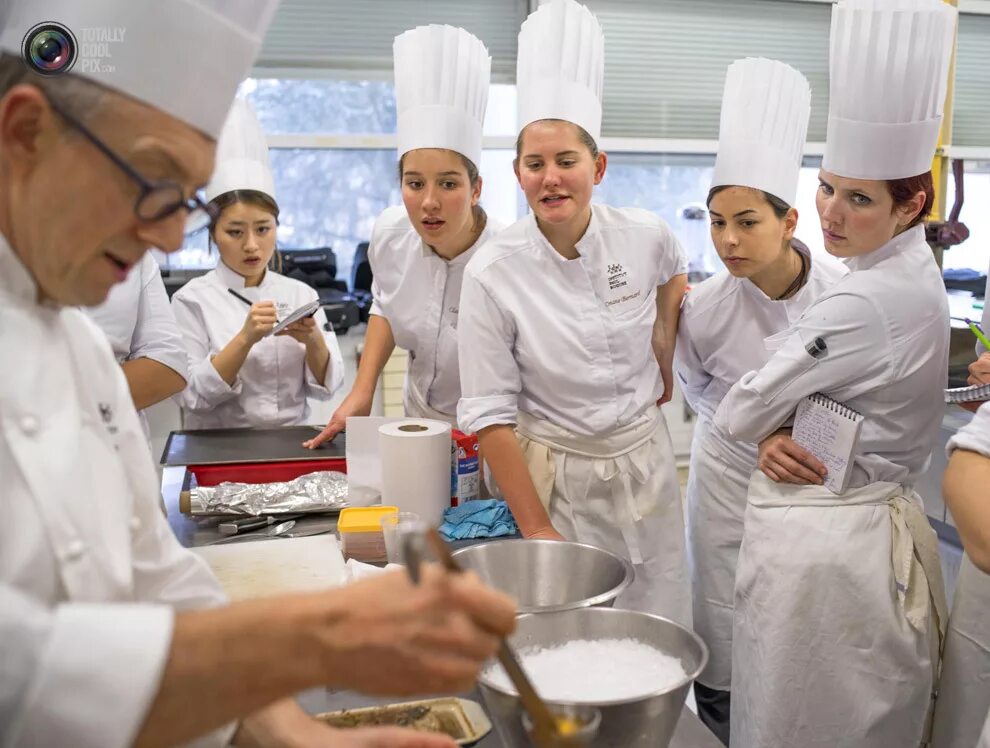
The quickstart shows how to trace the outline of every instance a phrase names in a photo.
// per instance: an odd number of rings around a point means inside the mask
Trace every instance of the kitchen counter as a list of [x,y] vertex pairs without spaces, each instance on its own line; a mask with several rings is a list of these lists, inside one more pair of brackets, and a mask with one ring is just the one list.
[[[205,544],[220,537],[215,527],[191,519],[179,512],[179,495],[185,475],[185,467],[168,467],[163,470],[162,493],[169,522],[179,541],[186,547],[193,547]],[[414,699],[376,698],[348,691],[334,691],[327,689],[314,689],[299,695],[298,700],[307,711],[314,714],[324,712],[407,701]],[[722,748],[720,743],[689,708],[685,705],[669,748]],[[503,744],[494,730],[476,744],[480,748],[501,748]],[[483,704],[480,693],[474,691],[463,696]],[[302,521],[327,521],[325,517]],[[460,545],[486,541],[463,541]]]

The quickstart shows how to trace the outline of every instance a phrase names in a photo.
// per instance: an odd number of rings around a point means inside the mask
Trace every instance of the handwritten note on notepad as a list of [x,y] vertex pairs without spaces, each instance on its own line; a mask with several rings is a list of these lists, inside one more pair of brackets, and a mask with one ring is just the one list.
[[828,472],[824,480],[825,487],[837,494],[841,493],[847,485],[853,454],[855,450],[864,418],[858,413],[822,394],[814,394],[801,401],[797,407],[792,435],[794,441],[817,457],[826,467]]

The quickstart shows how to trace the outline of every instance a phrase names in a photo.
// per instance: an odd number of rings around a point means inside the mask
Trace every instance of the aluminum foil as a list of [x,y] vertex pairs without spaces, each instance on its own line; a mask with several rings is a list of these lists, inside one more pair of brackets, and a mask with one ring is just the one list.
[[256,484],[227,482],[211,487],[195,487],[190,490],[190,506],[192,514],[223,514],[260,515],[282,513],[294,513],[323,512],[341,509],[347,507],[348,489],[346,474],[336,471],[321,471],[304,475],[287,482]]

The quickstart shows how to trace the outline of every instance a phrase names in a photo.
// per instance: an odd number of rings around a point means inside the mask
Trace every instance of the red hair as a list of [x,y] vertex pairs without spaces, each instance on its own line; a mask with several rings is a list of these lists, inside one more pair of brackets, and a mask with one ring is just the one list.
[[932,173],[929,171],[922,174],[910,177],[890,180],[886,180],[888,190],[896,207],[902,206],[911,201],[918,192],[925,192],[925,201],[921,210],[907,228],[911,228],[923,222],[930,214],[934,205],[935,193]]

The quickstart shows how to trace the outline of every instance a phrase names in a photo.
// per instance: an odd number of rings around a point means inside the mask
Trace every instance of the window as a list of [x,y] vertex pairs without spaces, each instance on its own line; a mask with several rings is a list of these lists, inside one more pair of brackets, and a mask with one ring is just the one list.
[[648,210],[659,215],[670,225],[687,253],[692,277],[696,279],[721,270],[722,266],[711,242],[708,216],[704,206],[710,186],[714,156],[613,153],[609,158],[605,178],[595,190],[593,201],[619,207],[636,207]]
[[[990,203],[990,161],[967,161],[964,179],[965,200],[959,219],[968,226],[971,235],[965,242],[950,249],[943,254],[943,269],[955,269],[970,268],[986,274],[990,262],[990,212],[986,211]],[[946,211],[950,210],[955,198],[954,184],[950,176],[947,192]]]
[[[369,240],[375,218],[388,206],[401,204],[393,137],[396,125],[394,87],[390,82],[374,81],[281,79],[247,79],[239,92],[251,101],[266,132],[275,142],[270,155],[280,209],[279,246],[292,248],[331,246],[336,253],[339,279],[349,279],[356,245]],[[483,181],[482,204],[493,219],[508,226],[519,214],[516,184],[512,169],[513,149],[493,148],[484,150],[479,168]],[[516,105],[514,85],[491,85],[484,133],[504,139],[515,135]],[[168,266],[180,268],[212,268],[218,258],[208,250],[208,236],[204,230],[187,238],[184,249],[168,257]],[[289,136],[306,147],[279,147],[278,142],[281,136]],[[332,136],[330,145],[320,142]],[[368,140],[371,147],[361,147]]]

